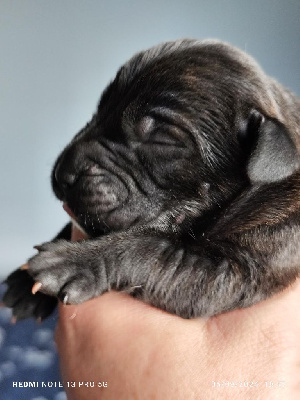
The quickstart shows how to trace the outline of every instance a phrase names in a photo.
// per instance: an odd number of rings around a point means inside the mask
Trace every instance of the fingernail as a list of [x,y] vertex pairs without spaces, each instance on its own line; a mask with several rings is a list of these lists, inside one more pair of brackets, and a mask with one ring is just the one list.
[[29,267],[27,263],[23,264],[20,268],[22,270],[27,270]]
[[36,294],[41,288],[42,287],[42,283],[41,282],[37,282],[33,285],[32,290],[32,294]]

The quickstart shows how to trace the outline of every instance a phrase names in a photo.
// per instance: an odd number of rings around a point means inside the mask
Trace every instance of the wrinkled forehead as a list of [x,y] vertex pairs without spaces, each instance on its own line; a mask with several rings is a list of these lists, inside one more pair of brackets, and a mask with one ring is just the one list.
[[248,76],[245,72],[246,64],[242,62],[240,55],[229,47],[219,42],[205,42],[189,40],[183,40],[174,42],[168,42],[137,54],[126,63],[119,71],[115,80],[115,88],[119,95],[118,99],[128,99],[126,107],[131,103],[129,108],[137,110],[163,106],[167,106],[172,109],[180,108],[181,112],[185,109],[190,110],[195,107],[199,113],[199,106],[203,109],[215,108],[224,101],[230,103],[230,93],[236,93],[235,86],[239,87],[240,76]]

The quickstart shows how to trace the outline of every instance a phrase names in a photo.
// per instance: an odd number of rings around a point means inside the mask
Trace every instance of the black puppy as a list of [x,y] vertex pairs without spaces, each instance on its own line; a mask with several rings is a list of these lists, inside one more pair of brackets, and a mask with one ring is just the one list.
[[[29,271],[16,271],[7,278],[8,289],[3,302],[12,308],[17,319],[32,316],[45,318],[55,306],[57,297],[67,304],[80,303],[112,289],[125,291],[159,308],[186,318],[209,316],[239,307],[247,307],[274,294],[293,282],[300,273],[300,156],[300,102],[296,97],[264,74],[257,64],[244,53],[220,42],[184,40],[163,44],[136,55],[119,70],[115,79],[104,92],[94,117],[61,153],[53,169],[52,183],[55,194],[79,225],[92,239],[76,242],[61,240],[70,238],[70,225],[63,230],[58,239],[38,247],[39,253],[28,261]],[[31,288],[35,281],[41,283],[41,293],[31,294]]]

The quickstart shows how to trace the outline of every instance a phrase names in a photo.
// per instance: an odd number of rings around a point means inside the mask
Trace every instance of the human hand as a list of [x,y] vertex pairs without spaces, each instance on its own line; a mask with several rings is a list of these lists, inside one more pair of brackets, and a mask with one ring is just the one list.
[[[56,339],[61,361],[62,378],[66,382],[75,382],[75,388],[65,386],[69,399],[119,399],[206,399],[271,399],[298,399],[300,394],[300,320],[299,315],[300,281],[274,297],[247,309],[237,310],[206,319],[185,320],[152,307],[121,293],[111,292],[77,306],[60,306],[60,315],[56,335]],[[95,388],[79,387],[79,382],[95,382]],[[97,388],[98,382],[107,382],[107,387]],[[81,238],[79,232],[73,232],[73,240]]]

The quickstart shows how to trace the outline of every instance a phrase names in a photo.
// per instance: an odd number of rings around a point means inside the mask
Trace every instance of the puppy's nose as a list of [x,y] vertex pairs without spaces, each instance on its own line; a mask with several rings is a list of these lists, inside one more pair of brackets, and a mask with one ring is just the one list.
[[69,188],[74,185],[74,184],[76,180],[76,175],[73,173],[64,168],[62,168],[60,162],[55,169],[54,175],[56,181],[58,185],[64,192]]

